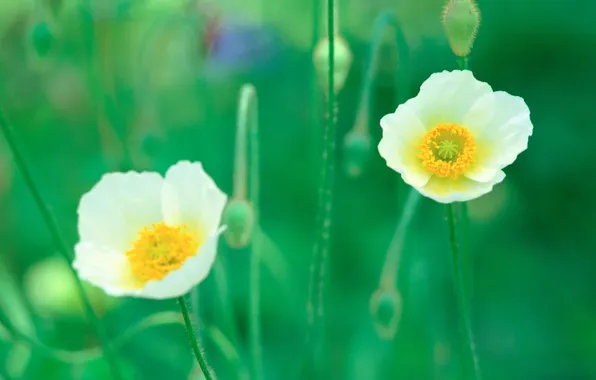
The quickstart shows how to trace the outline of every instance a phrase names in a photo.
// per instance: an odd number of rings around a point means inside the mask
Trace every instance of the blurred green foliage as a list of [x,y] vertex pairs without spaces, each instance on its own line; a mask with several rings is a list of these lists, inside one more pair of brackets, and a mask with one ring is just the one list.
[[[231,195],[237,91],[244,82],[254,83],[259,95],[261,162],[261,228],[266,237],[261,303],[265,378],[292,379],[298,372],[304,341],[307,280],[312,247],[319,170],[320,123],[313,123],[313,114],[324,109],[312,96],[314,83],[311,52],[313,3],[294,0],[220,1],[209,3],[172,0],[22,0],[0,2],[0,106],[6,111],[42,191],[70,244],[75,245],[77,201],[105,172],[123,169],[125,154],[117,138],[125,140],[134,169],[163,171],[180,159],[199,160],[222,189]],[[469,203],[470,224],[467,249],[473,256],[473,321],[484,379],[596,379],[596,304],[595,300],[596,252],[596,181],[592,175],[596,165],[594,106],[596,102],[596,29],[592,26],[596,3],[578,0],[478,0],[483,19],[469,63],[477,78],[499,89],[524,98],[530,108],[535,129],[528,148],[506,172],[508,178],[487,195]],[[408,231],[399,270],[398,287],[403,305],[397,335],[388,342],[377,337],[369,311],[370,298],[377,287],[382,265],[407,189],[375,152],[357,179],[340,170],[351,160],[340,147],[337,178],[327,314],[330,351],[328,367],[331,379],[460,379],[456,321],[449,266],[449,248],[443,207],[424,198]],[[36,337],[47,346],[75,352],[66,362],[27,342],[15,341],[0,327],[0,368],[7,377],[30,379],[103,379],[109,376],[103,359],[75,353],[98,345],[80,310],[80,304],[22,177],[16,172],[4,139],[0,141],[0,312],[26,334]],[[341,30],[355,57],[339,102],[339,143],[354,125],[374,20],[382,11],[394,11],[401,23],[411,52],[410,97],[431,73],[458,67],[439,22],[443,0],[338,0]],[[199,287],[198,305],[207,356],[221,380],[235,378],[220,338],[234,342],[242,364],[247,365],[248,251],[230,249],[222,240],[219,255],[228,286],[225,300],[218,294],[214,272]],[[141,330],[120,345],[118,352],[130,379],[197,378],[187,337],[176,321]],[[92,291],[93,302],[113,340],[153,313],[176,310],[174,301],[114,300]],[[384,59],[374,87],[376,101],[370,109],[372,143],[375,147],[381,134],[375,120],[397,107],[393,77],[397,64],[391,57]],[[229,325],[221,313],[227,311],[235,316]]]

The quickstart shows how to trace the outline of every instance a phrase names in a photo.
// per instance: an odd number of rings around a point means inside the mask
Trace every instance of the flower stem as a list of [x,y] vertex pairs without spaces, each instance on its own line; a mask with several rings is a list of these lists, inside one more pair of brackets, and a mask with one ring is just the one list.
[[395,89],[398,105],[405,98],[409,89],[409,48],[405,39],[401,25],[395,16],[390,12],[383,12],[375,21],[373,28],[373,32],[371,45],[366,64],[364,83],[362,89],[356,123],[353,129],[368,132],[369,112],[373,102],[373,88],[380,65],[382,48],[385,42],[385,33],[390,26],[393,29],[395,41],[395,49],[397,54],[398,66],[395,77]]
[[195,336],[193,328],[189,311],[185,301],[184,296],[180,296],[178,300],[184,320],[185,325],[192,347],[194,354],[206,380],[213,380],[213,378],[210,371],[204,355]]
[[468,306],[469,308],[473,293],[474,276],[473,269],[473,258],[470,250],[469,235],[469,223],[468,206],[467,202],[461,202],[460,207],[461,226],[460,230],[462,234],[462,242],[463,240],[461,259],[462,271],[461,271],[463,280],[465,295],[468,302]]
[[[469,315],[469,308],[465,294],[462,276],[460,268],[461,263],[460,250],[456,230],[456,223],[452,204],[447,204],[447,215],[449,226],[450,238],[450,242],[452,254],[453,279],[458,311],[460,315],[460,320],[463,330],[462,349],[467,355],[473,369],[473,375],[472,379],[477,380],[481,379],[480,369],[475,347],[475,343]],[[463,359],[465,355],[462,351],[462,370],[465,374],[467,365],[465,364]]]
[[323,140],[323,166],[319,191],[317,223],[317,234],[314,245],[310,271],[309,292],[307,308],[308,322],[307,344],[312,344],[312,346],[307,346],[307,350],[312,350],[309,354],[315,354],[315,371],[319,370],[318,365],[323,362],[325,336],[324,325],[324,310],[326,273],[328,264],[330,244],[331,223],[333,200],[332,196],[334,180],[336,153],[336,129],[337,107],[335,90],[334,65],[335,67],[334,56],[335,52],[334,35],[336,30],[335,21],[334,0],[327,0],[327,31],[329,43],[328,87],[327,92],[327,115]]
[[461,57],[458,60],[458,65],[459,65],[461,70],[468,70],[468,55]]
[[[234,186],[234,196],[242,198],[246,195],[246,184],[248,183],[248,195],[253,211],[253,226],[259,226],[259,160],[258,131],[258,103],[256,90],[252,84],[245,84],[241,89],[239,99],[236,154]],[[258,380],[262,378],[262,355],[260,309],[260,276],[262,247],[261,246],[261,236],[251,232],[251,248],[249,280],[249,340],[251,349],[252,361],[251,372],[253,380]],[[249,174],[246,166],[251,168]]]
[[124,378],[120,372],[117,359],[107,341],[106,334],[103,327],[98,318],[84,289],[82,284],[70,262],[70,250],[61,234],[60,230],[57,223],[48,206],[45,202],[29,170],[29,168],[17,145],[10,125],[2,109],[0,109],[0,128],[4,134],[9,147],[12,152],[14,159],[16,165],[20,171],[48,228],[52,238],[62,256],[69,264],[68,266],[75,279],[78,294],[82,302],[89,321],[93,327],[100,343],[112,374],[113,378],[119,380]]
[[412,188],[409,193],[404,205],[403,209],[387,252],[380,279],[379,288],[393,288],[397,286],[398,272],[400,266],[401,256],[407,229],[413,218],[421,198],[420,194],[416,189]]

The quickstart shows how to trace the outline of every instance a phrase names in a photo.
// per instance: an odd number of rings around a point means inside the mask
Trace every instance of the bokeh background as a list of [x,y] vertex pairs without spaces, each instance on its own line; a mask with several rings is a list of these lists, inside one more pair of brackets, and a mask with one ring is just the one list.
[[[77,241],[76,212],[79,199],[106,172],[121,169],[123,155],[117,136],[125,138],[136,170],[164,171],[179,160],[200,160],[225,193],[231,194],[238,91],[244,82],[254,83],[259,97],[261,161],[261,227],[265,241],[262,286],[262,316],[265,378],[296,379],[304,344],[308,271],[314,237],[324,106],[312,66],[313,33],[324,29],[313,27],[313,14],[323,9],[302,0],[21,0],[0,2],[0,100],[41,191],[71,246]],[[472,317],[484,379],[596,379],[596,204],[595,93],[596,75],[596,3],[585,0],[478,0],[483,20],[469,63],[477,78],[527,100],[535,129],[527,150],[506,171],[507,179],[489,194],[469,203],[468,250],[472,255]],[[396,108],[398,99],[415,95],[420,84],[433,72],[458,68],[439,20],[445,0],[338,0],[340,29],[353,54],[353,63],[338,102],[338,160],[327,313],[330,379],[461,379],[456,313],[451,278],[445,207],[423,198],[407,233],[396,286],[403,300],[397,333],[389,340],[378,337],[369,306],[407,190],[397,175],[386,167],[374,148],[380,137],[378,118]],[[97,341],[82,312],[67,264],[60,256],[2,137],[0,141],[0,311],[26,335],[39,338],[52,351],[13,339],[6,329],[0,328],[0,374],[15,379],[109,379],[106,363],[97,354]],[[91,286],[87,287],[111,339],[120,340],[118,352],[129,379],[199,378],[174,302],[110,298]],[[247,365],[248,250],[233,250],[222,241],[217,269],[193,294],[194,307],[198,306],[207,357],[221,379],[236,379],[223,339],[232,342],[242,365]],[[351,158],[341,143],[355,123],[375,20],[385,10],[396,13],[410,48],[409,91],[398,95],[393,84],[399,61],[387,46],[373,88],[375,100],[369,110],[373,148],[360,177],[343,170]],[[148,317],[145,327],[131,332],[129,327]],[[217,283],[227,283],[227,294],[219,293]]]

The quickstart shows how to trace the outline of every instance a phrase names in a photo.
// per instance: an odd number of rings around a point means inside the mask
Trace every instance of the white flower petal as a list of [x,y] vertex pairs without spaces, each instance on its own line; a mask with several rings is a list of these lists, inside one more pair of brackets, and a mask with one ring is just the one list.
[[102,289],[108,294],[115,296],[119,296],[137,292],[143,286],[137,281],[132,273],[127,257],[120,252],[112,250],[89,243],[78,243],[75,247],[75,258],[73,262],[73,266],[80,278]]
[[442,178],[437,176],[433,176],[424,187],[416,189],[423,195],[440,203],[446,203],[468,201],[479,197],[491,191],[493,186],[501,182],[505,177],[505,173],[499,170],[489,181],[483,182],[478,182],[462,176],[456,179],[446,178]]
[[180,297],[188,292],[207,277],[216,258],[218,239],[224,228],[220,228],[215,235],[211,236],[200,248],[196,254],[185,261],[182,267],[177,270],[173,271],[161,280],[148,282],[142,290],[136,295],[144,298],[161,299]]
[[386,160],[387,166],[400,173],[405,182],[415,187],[424,186],[431,176],[422,166],[421,162],[417,157],[421,140],[424,135],[425,131],[424,127],[418,117],[413,112],[412,102],[415,100],[413,99],[399,106],[395,113],[386,115],[379,121],[383,131],[383,136],[379,144],[378,149],[381,156]]
[[122,253],[126,252],[142,227],[162,220],[161,205],[161,194],[163,182],[163,178],[156,173],[148,172],[139,173],[135,172],[111,173],[104,175],[98,183],[87,193],[81,199],[78,210],[79,221],[78,228],[81,242],[93,243],[98,246],[107,248]]
[[492,89],[487,83],[479,81],[474,77],[471,71],[465,70],[464,71],[456,70],[450,72],[446,71],[432,74],[422,85],[419,93],[412,104],[415,108],[415,113],[423,123],[427,130],[431,129],[440,123],[451,123],[462,124],[465,116],[476,101],[484,95],[492,93]]
[[533,128],[530,118],[530,111],[522,98],[499,91],[485,95],[476,102],[464,119],[464,124],[475,136],[479,148],[485,151],[485,155],[479,155],[476,165],[484,170],[493,169],[499,170],[513,163],[518,155],[527,148],[529,138],[532,134]]
[[175,225],[183,223],[192,228],[202,230],[209,235],[213,234],[218,228],[227,197],[217,186],[212,179],[204,170],[201,163],[191,163],[187,161],[181,161],[168,170],[165,177],[165,184],[163,195],[163,211],[166,223]]

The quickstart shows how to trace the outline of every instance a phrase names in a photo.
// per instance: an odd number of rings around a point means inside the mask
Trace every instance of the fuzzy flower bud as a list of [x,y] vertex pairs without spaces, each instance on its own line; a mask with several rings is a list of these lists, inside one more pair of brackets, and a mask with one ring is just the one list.
[[[24,286],[27,297],[37,313],[49,317],[55,317],[84,316],[84,307],[77,293],[75,279],[67,264],[59,257],[51,257],[35,264],[26,274],[24,280]],[[109,296],[97,288],[90,285],[85,282],[83,286],[93,306],[98,313],[103,314],[114,306],[116,299]]]
[[[341,37],[337,35],[334,38],[334,88],[336,93],[338,93],[342,90],[351,67],[352,61],[352,53],[347,42]],[[328,38],[324,38],[316,45],[313,55],[313,60],[320,83],[324,91],[327,92],[328,88],[328,83],[329,77],[328,73],[329,59],[329,42]]]
[[370,310],[375,329],[380,338],[387,340],[392,339],[396,334],[399,322],[402,312],[402,301],[401,297],[396,289],[390,289],[378,288],[373,294],[370,301]]
[[467,56],[471,51],[480,23],[480,12],[474,0],[449,0],[443,11],[442,21],[453,52],[458,56]]
[[247,201],[238,199],[232,199],[228,204],[223,213],[223,224],[227,226],[224,236],[229,246],[236,249],[245,247],[249,244],[251,237],[254,218],[254,214],[252,206]]
[[344,158],[345,165],[344,167],[347,174],[353,178],[360,176],[363,172],[370,156],[371,145],[370,136],[365,131],[353,130],[345,136],[344,144],[345,154]]

